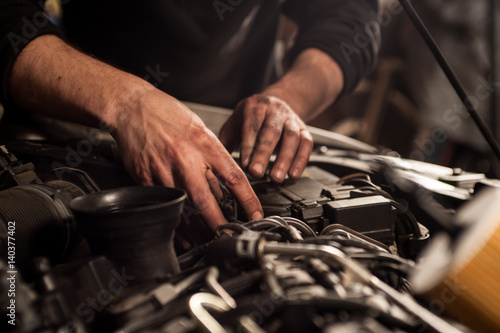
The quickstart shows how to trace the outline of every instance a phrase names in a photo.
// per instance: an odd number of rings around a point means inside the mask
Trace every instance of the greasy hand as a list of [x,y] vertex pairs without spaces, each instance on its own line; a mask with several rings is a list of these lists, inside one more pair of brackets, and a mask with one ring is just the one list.
[[275,97],[258,94],[245,99],[239,103],[231,116],[221,129],[219,136],[221,141],[228,150],[232,151],[241,142],[240,158],[242,167],[248,170],[252,176],[259,178],[263,176],[268,165],[270,156],[280,141],[280,146],[277,158],[270,173],[270,177],[274,182],[281,183],[287,174],[294,179],[300,177],[307,163],[314,144],[305,124],[295,112],[282,100]]
[[216,197],[220,197],[221,193],[217,179],[221,180],[244,208],[250,220],[262,218],[262,208],[245,175],[214,134],[207,129],[199,117],[176,99],[156,89],[151,89],[144,97],[137,100],[135,105],[127,106],[116,118],[112,132],[119,145],[126,168],[138,183],[145,185],[161,185],[185,188],[194,206],[213,229],[226,222],[218,206]]

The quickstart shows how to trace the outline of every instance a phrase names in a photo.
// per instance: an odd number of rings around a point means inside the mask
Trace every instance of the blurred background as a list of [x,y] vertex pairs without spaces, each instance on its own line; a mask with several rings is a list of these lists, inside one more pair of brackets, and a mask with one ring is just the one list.
[[[351,136],[371,144],[393,150],[405,157],[487,174],[499,178],[495,171],[499,169],[493,164],[498,163],[438,64],[397,0],[384,0],[382,13],[373,19],[379,21],[382,31],[382,48],[377,68],[369,78],[361,82],[353,94],[345,97],[319,118],[314,121],[313,125]],[[498,13],[496,0],[459,1],[449,0],[419,0],[412,2],[464,86],[473,104],[478,110],[498,140],[500,136],[500,125],[495,111],[498,107],[498,76],[494,74],[498,69],[494,61],[499,51],[495,26]]]

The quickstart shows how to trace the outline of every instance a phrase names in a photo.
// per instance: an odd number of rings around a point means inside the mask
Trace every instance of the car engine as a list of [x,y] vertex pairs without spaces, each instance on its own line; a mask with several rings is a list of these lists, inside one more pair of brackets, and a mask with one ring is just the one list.
[[134,186],[117,158],[114,143],[100,138],[97,133],[86,132],[75,140],[4,140],[0,150],[0,310],[3,318],[1,330],[7,332],[379,332],[467,332],[472,330],[437,305],[414,292],[410,277],[422,253],[435,234],[457,232],[452,222],[463,207],[485,188],[498,188],[499,182],[485,176],[400,158],[393,152],[370,152],[318,144],[302,177],[276,184],[267,179],[249,179],[264,208],[265,219],[249,222],[227,189],[220,205],[228,223],[211,233],[203,224],[195,209],[190,206],[183,191],[169,188]]

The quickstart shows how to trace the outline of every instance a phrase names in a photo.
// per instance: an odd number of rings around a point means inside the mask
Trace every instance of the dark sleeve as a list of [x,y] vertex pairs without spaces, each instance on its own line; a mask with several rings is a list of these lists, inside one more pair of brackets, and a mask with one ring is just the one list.
[[61,33],[57,27],[48,20],[43,11],[43,0],[36,1],[20,0],[2,0],[0,3],[0,84],[0,102],[6,105],[9,101],[9,81],[13,65],[17,57],[27,44],[39,36],[47,34],[53,34],[61,36]]
[[380,28],[377,21],[378,5],[378,0],[287,0],[283,6],[283,13],[299,25],[299,32],[293,47],[288,55],[288,59],[290,63],[304,50],[308,48],[317,48],[330,55],[340,66],[344,74],[345,83],[343,93],[351,92],[362,77],[367,75],[375,66],[380,40]]

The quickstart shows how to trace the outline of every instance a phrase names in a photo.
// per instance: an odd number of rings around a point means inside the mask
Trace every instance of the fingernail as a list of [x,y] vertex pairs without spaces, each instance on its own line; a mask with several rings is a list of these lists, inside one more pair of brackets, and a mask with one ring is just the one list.
[[299,170],[295,169],[290,172],[290,176],[293,178],[299,178],[300,176]]
[[241,160],[241,165],[243,169],[246,169],[248,166],[249,162],[249,158],[245,158]]
[[278,182],[282,182],[284,177],[283,172],[280,170],[278,170],[275,174],[275,178],[276,178]]
[[257,163],[253,165],[252,168],[253,173],[259,176],[262,176],[263,172],[263,168],[261,164],[259,163]]
[[258,220],[263,218],[263,214],[260,212],[256,212],[252,214],[250,218],[251,221]]

